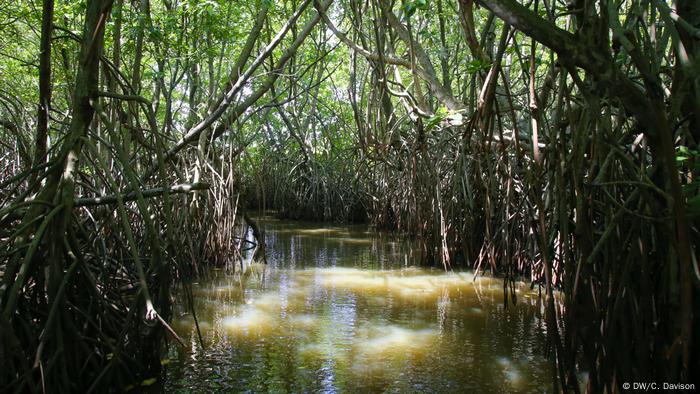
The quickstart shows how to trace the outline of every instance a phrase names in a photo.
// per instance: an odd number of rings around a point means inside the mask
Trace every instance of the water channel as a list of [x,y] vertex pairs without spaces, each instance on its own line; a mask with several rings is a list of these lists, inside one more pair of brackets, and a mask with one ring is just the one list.
[[482,277],[474,278],[470,272],[446,272],[441,269],[416,268],[416,252],[410,243],[359,225],[329,225],[284,221],[264,217],[259,223],[266,231],[268,265],[254,264],[241,271],[215,270],[193,287],[195,306],[204,345],[200,345],[192,315],[182,306],[176,307],[173,327],[184,340],[188,348],[173,346],[167,361],[165,392],[306,392],[491,393],[539,393],[548,391],[552,382],[551,360],[545,357],[546,327],[537,292],[522,282],[517,289],[518,303],[504,308],[502,281]]

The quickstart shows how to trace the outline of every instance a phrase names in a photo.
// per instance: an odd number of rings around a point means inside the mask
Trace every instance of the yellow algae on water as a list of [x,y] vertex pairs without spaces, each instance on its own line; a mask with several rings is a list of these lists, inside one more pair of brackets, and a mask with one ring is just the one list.
[[312,361],[316,362],[321,361],[332,361],[332,363],[338,367],[345,364],[349,361],[349,356],[348,349],[339,347],[337,343],[326,341],[322,341],[320,342],[309,343],[299,346],[297,349],[297,353],[300,359],[304,360],[307,362]]
[[292,328],[297,329],[311,329],[317,327],[318,323],[317,319],[314,316],[306,314],[301,314],[297,315],[292,315],[288,317],[288,321]]
[[354,350],[352,357],[353,373],[362,376],[373,376],[378,373],[383,374],[395,370],[408,360],[412,362],[429,356],[435,349],[439,342],[437,331],[430,329],[414,329],[390,325],[369,326],[360,332],[354,344]]
[[217,294],[226,294],[230,295],[233,294],[237,294],[235,295],[242,293],[244,289],[243,288],[240,283],[234,283],[225,285],[221,286],[218,286],[213,289],[212,293]]
[[380,355],[396,356],[402,357],[408,354],[413,356],[421,354],[427,354],[432,350],[436,340],[438,339],[436,331],[432,329],[413,329],[390,325],[371,326],[367,331],[368,337],[365,339],[361,339],[356,342],[358,352],[370,358]]
[[372,276],[366,275],[342,274],[326,274],[322,279],[321,283],[325,286],[357,290],[385,289],[387,284],[387,278],[379,275]]
[[298,350],[299,355],[305,358],[322,358],[326,357],[330,353],[327,345],[322,344],[318,343],[311,343],[313,344],[308,344],[300,346]]
[[274,293],[265,293],[256,298],[249,299],[247,303],[254,305],[257,308],[262,309],[268,312],[276,311],[280,309],[282,305],[282,301],[280,297],[279,293]]
[[[191,316],[186,317],[178,319],[173,321],[171,324],[173,328],[177,333],[182,334],[192,330],[196,329],[194,321]],[[209,322],[200,320],[198,322],[200,330],[203,333],[211,331],[213,327]]]
[[310,283],[305,281],[298,281],[288,286],[291,288],[287,292],[287,298],[305,298],[311,289],[310,288]]
[[374,271],[364,270],[356,268],[338,267],[332,267],[330,268],[321,268],[313,270],[307,270],[307,272],[316,273],[327,276],[349,275],[354,276],[373,276],[379,273],[381,273],[384,271]]
[[381,275],[381,271],[372,272],[351,268],[343,268],[336,267],[332,268],[325,268],[316,270],[317,278],[321,285],[328,286],[348,288],[352,289],[355,288],[359,289],[380,286],[384,283],[383,275]]
[[417,297],[432,296],[436,294],[438,290],[442,289],[445,284],[441,281],[439,277],[424,275],[419,276],[401,277],[392,277],[387,281],[389,290],[393,291],[404,297]]
[[229,283],[216,286],[200,287],[195,287],[192,289],[193,295],[199,298],[205,297],[210,298],[236,298],[240,297],[244,289],[243,285],[237,281],[232,281]]
[[375,241],[371,239],[365,238],[342,237],[335,237],[331,239],[335,242],[351,244],[362,245],[372,245]]
[[309,229],[294,229],[293,232],[294,234],[311,235],[335,235],[347,233],[348,232],[341,229],[335,228],[313,228]]
[[385,306],[387,303],[387,298],[382,296],[371,296],[366,298],[366,300],[369,305],[378,306]]
[[229,316],[223,319],[223,327],[230,333],[237,334],[244,334],[252,332],[257,332],[259,333],[268,331],[275,326],[273,318],[267,312],[257,309],[248,309],[237,315]]
[[[177,355],[188,362],[171,364],[169,368],[192,368],[187,374],[198,380],[210,380],[212,367],[230,376],[229,388],[238,383],[239,364],[264,373],[258,377],[273,382],[287,382],[298,391],[318,392],[334,390],[352,392],[396,391],[407,392],[453,392],[467,390],[489,392],[536,392],[550,377],[547,362],[539,356],[546,340],[546,331],[530,304],[539,305],[537,292],[529,291],[527,285],[517,284],[519,306],[502,310],[503,281],[466,272],[450,272],[407,265],[418,257],[390,244],[393,240],[368,237],[356,230],[340,231],[337,227],[315,228],[306,227],[275,232],[285,236],[269,242],[269,266],[257,264],[247,267],[246,272],[220,273],[196,286],[195,306],[207,347],[200,349],[192,314],[176,315],[173,326],[183,339],[189,342],[191,350],[179,350]],[[522,330],[531,331],[515,349],[511,338],[522,337]],[[241,362],[230,362],[231,352],[232,348]],[[185,314],[189,307],[185,304],[178,311]],[[355,268],[331,267],[346,264]],[[269,391],[281,386],[265,386]],[[522,354],[527,356],[523,359],[514,359]]]
[[389,292],[405,298],[426,299],[437,298],[444,289],[453,289],[470,288],[474,286],[473,275],[469,274],[454,274],[433,275],[425,274],[425,270],[420,271],[415,269],[396,271],[369,271],[347,268],[330,268],[318,270],[320,284],[327,287],[343,288],[351,290],[363,290],[385,292]]

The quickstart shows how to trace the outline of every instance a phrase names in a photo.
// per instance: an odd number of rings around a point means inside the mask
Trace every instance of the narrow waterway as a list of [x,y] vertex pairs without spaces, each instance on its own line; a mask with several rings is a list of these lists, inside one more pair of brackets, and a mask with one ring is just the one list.
[[167,364],[165,392],[311,392],[492,393],[508,392],[541,393],[551,387],[551,361],[545,358],[545,324],[537,293],[523,283],[518,287],[518,304],[504,309],[502,281],[486,278],[474,278],[470,273],[416,268],[414,251],[409,243],[368,230],[365,226],[327,226],[262,218],[259,223],[266,231],[268,265],[253,264],[243,272],[212,271],[207,280],[194,285],[195,306],[205,348],[200,345],[192,316],[182,305],[176,308],[173,326],[186,342],[187,350],[173,346]]

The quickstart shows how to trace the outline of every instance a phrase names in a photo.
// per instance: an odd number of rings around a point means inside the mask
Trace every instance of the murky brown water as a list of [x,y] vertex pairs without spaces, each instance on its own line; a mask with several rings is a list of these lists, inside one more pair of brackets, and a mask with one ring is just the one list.
[[188,344],[187,350],[173,347],[167,367],[166,392],[348,392],[455,393],[546,392],[551,386],[551,362],[544,357],[545,325],[536,294],[523,284],[518,291],[518,304],[504,309],[502,282],[486,278],[474,279],[471,274],[415,268],[410,245],[369,231],[363,226],[329,226],[265,219],[259,223],[266,229],[269,265],[251,265],[244,273],[213,272],[210,279],[194,286],[195,305],[205,346],[200,348],[192,317],[182,309],[176,310],[173,326]]

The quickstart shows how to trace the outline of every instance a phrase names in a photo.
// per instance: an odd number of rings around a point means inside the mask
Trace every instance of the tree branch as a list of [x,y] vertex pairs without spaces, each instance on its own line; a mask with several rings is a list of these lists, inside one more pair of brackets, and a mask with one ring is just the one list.
[[[97,197],[80,197],[75,199],[74,207],[85,206],[93,206],[111,204],[117,203],[119,195],[114,194],[110,195]],[[168,193],[188,193],[197,190],[205,190],[209,189],[210,185],[203,183],[194,183],[190,184],[179,184],[167,188]],[[148,198],[160,196],[164,194],[166,189],[161,187],[159,188],[153,188],[140,191],[144,198]],[[136,200],[138,196],[136,192],[132,191],[127,193],[121,194],[121,197],[124,202]]]

